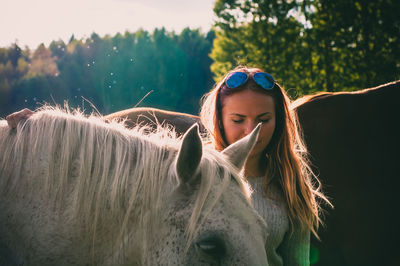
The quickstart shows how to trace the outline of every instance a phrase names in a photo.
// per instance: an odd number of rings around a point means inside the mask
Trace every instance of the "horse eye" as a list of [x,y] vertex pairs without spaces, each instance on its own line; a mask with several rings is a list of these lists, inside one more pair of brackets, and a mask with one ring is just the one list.
[[219,237],[217,236],[210,236],[212,237],[207,237],[202,239],[197,242],[196,241],[196,245],[200,251],[208,256],[212,257],[213,259],[218,260],[222,259],[226,254],[226,250],[224,241]]

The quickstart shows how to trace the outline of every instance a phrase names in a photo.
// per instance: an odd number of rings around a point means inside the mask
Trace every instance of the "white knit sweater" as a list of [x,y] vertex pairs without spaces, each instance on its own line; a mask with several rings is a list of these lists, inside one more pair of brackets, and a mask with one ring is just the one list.
[[274,184],[270,184],[266,196],[263,190],[263,177],[252,177],[247,179],[251,185],[253,190],[252,199],[253,205],[261,217],[266,221],[268,229],[268,234],[266,246],[266,250],[269,266],[294,265],[310,265],[309,259],[310,245],[310,232],[301,234],[299,228],[295,227],[291,235],[290,224],[288,214],[287,205],[282,191],[278,185]]

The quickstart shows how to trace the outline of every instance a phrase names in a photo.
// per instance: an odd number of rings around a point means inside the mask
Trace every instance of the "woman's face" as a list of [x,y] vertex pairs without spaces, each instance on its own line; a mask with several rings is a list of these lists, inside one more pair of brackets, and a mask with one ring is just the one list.
[[273,98],[271,96],[258,92],[247,89],[224,97],[222,104],[222,120],[226,139],[229,145],[251,133],[258,123],[262,123],[262,127],[257,141],[255,146],[250,154],[251,157],[256,156],[261,156],[263,151],[267,146],[271,140],[275,127],[276,122],[275,105]]

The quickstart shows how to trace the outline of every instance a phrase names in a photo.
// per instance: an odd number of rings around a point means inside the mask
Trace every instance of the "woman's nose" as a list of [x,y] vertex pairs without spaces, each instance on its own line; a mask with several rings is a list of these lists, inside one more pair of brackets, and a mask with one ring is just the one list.
[[247,135],[250,134],[254,129],[257,125],[257,124],[258,123],[251,121],[246,124],[244,132],[246,136]]

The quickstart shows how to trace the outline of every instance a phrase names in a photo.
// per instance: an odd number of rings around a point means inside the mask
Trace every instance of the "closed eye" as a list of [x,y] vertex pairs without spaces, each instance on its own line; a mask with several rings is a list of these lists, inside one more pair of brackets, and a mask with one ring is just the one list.
[[213,235],[204,238],[196,242],[196,245],[199,251],[203,254],[217,261],[221,260],[222,258],[226,256],[226,249],[224,241],[218,236]]

